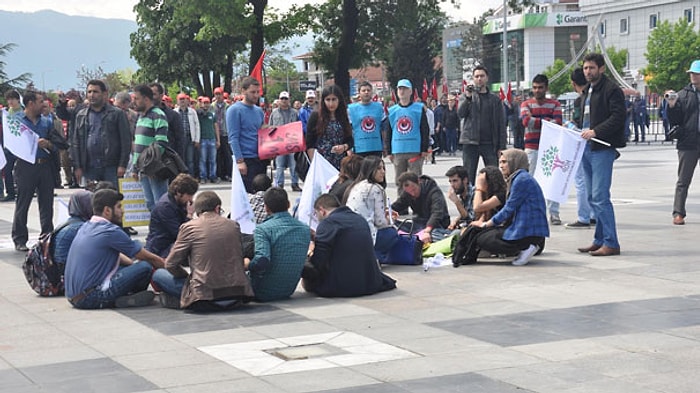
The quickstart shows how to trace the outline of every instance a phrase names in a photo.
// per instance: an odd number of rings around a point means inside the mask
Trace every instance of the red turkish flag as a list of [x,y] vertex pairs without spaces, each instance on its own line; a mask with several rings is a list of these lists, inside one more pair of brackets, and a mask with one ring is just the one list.
[[420,98],[420,97],[416,88],[414,88],[414,102],[417,102]]
[[443,78],[442,89],[442,94],[446,95],[449,94],[449,91],[446,78]]
[[427,100],[429,93],[428,89],[428,85],[426,80],[424,77],[423,85],[422,96],[422,100],[425,102]]
[[435,77],[432,81],[431,88],[431,94],[433,98],[437,99],[438,97],[436,80]]

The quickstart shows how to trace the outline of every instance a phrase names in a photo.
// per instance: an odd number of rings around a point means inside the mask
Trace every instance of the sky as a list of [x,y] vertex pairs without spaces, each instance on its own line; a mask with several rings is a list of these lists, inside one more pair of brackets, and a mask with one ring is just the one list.
[[[51,10],[70,15],[88,16],[104,18],[110,18],[134,20],[133,6],[138,3],[138,0],[93,0],[89,1],[81,0],[15,0],[0,2],[0,10],[32,12],[42,10]],[[490,8],[495,8],[502,4],[502,0],[461,0],[461,9],[456,9],[451,5],[450,0],[445,0],[444,9],[448,15],[456,20],[464,20],[471,21],[482,14]],[[269,5],[283,11],[288,9],[292,4],[309,3],[321,3],[323,0],[269,0]]]

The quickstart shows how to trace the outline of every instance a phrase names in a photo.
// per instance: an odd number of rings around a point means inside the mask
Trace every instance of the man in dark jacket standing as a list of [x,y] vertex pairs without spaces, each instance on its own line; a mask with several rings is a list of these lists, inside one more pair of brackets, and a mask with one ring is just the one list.
[[665,95],[668,103],[668,119],[671,127],[678,126],[674,136],[678,141],[676,146],[678,151],[678,179],[676,185],[673,207],[673,225],[685,225],[686,201],[689,187],[696,167],[700,158],[700,122],[699,118],[700,106],[700,100],[697,95],[700,90],[700,60],[695,60],[688,71],[690,83],[679,92],[667,91]]
[[90,80],[87,86],[87,98],[90,105],[79,110],[75,117],[75,127],[70,136],[70,155],[74,170],[75,178],[79,183],[83,175],[89,181],[110,181],[115,187],[119,185],[117,179],[124,176],[128,164],[132,139],[128,120],[124,112],[108,103],[108,91],[104,82],[100,80]]
[[459,117],[464,119],[462,132],[459,138],[459,144],[463,145],[463,164],[467,169],[469,179],[475,179],[478,165],[479,157],[482,157],[485,166],[498,166],[498,153],[506,147],[507,136],[506,131],[504,110],[500,98],[489,91],[487,86],[488,78],[488,70],[482,66],[476,66],[473,71],[474,84],[468,86],[461,100],[458,111]]
[[305,265],[302,275],[304,288],[308,291],[324,297],[352,297],[372,294],[396,288],[395,280],[381,272],[375,256],[372,235],[365,219],[345,206],[341,207],[337,198],[329,194],[323,194],[314,202],[314,210],[320,221],[316,231],[313,253],[310,258],[310,264]]
[[160,83],[154,82],[149,84],[149,86],[153,92],[153,105],[161,109],[165,114],[168,124],[168,145],[172,148],[179,154],[181,158],[185,158],[185,145],[186,145],[184,132],[180,115],[175,111],[166,105],[162,100],[164,93],[164,88]]
[[[624,147],[626,143],[624,128],[626,109],[624,95],[619,86],[605,76],[605,59],[600,53],[590,53],[584,57],[583,72],[589,84],[581,98],[583,119],[581,136],[588,141],[581,163],[584,170],[586,186],[590,201],[597,220],[593,243],[587,247],[578,248],[578,252],[587,253],[593,256],[620,255],[620,247],[617,236],[614,211],[610,195],[613,163],[617,156],[616,148]],[[608,144],[605,144],[591,140],[593,138]]]
[[437,228],[442,229],[447,228],[450,224],[450,218],[445,197],[435,181],[431,178],[424,175],[419,177],[417,174],[410,172],[405,172],[398,178],[398,183],[402,190],[398,198],[391,206],[392,210],[399,212],[404,212],[409,206],[413,212],[413,232],[423,230],[421,236],[422,241],[430,241],[430,234],[432,230]]

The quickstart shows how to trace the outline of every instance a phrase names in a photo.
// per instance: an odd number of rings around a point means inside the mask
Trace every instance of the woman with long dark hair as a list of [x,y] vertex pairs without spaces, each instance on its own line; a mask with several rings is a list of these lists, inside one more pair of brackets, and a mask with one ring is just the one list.
[[340,169],[342,159],[353,146],[352,128],[348,118],[346,101],[341,90],[337,85],[329,85],[323,89],[319,110],[313,112],[310,116],[307,124],[306,143],[309,159],[313,159],[313,155],[318,152],[337,169]]
[[505,179],[500,169],[494,166],[486,166],[480,170],[476,178],[473,205],[476,221],[486,221],[492,217],[505,203],[506,199],[506,191],[507,187]]
[[363,161],[359,176],[346,192],[344,200],[347,207],[367,220],[375,245],[375,252],[381,261],[383,256],[388,253],[396,240],[397,232],[390,222],[388,208],[387,198],[385,190],[386,184],[386,171],[384,163],[381,157],[373,156],[368,156]]

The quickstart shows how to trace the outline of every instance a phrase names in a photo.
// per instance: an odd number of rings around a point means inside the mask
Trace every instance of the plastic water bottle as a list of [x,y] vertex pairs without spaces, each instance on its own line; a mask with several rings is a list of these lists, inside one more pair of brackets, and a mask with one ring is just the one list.
[[568,121],[564,123],[564,127],[579,132],[582,130],[578,128],[575,123],[571,121]]
[[430,267],[433,263],[434,258],[433,257],[429,257],[431,258],[424,259],[423,266],[423,271],[427,273],[430,268]]
[[432,261],[432,266],[441,266],[443,262],[444,264],[445,256],[441,253],[437,253],[434,257]]

